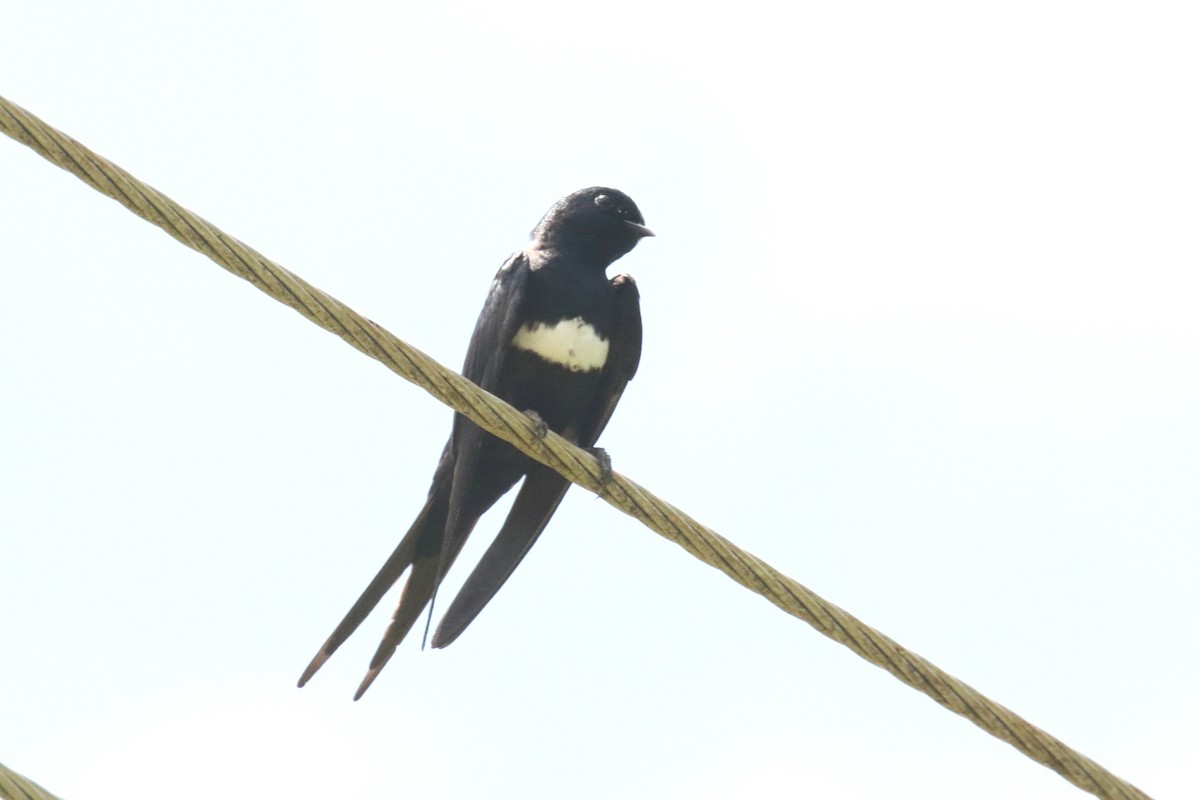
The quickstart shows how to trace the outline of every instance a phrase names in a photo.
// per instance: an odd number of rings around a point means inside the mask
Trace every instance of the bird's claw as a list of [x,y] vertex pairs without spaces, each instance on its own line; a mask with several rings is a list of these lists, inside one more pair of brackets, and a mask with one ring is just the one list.
[[532,421],[534,438],[539,440],[544,439],[549,430],[549,426],[541,416],[535,410],[526,410],[522,413]]
[[587,449],[597,460],[599,465],[600,473],[599,481],[600,485],[599,494],[603,494],[611,482],[613,478],[612,460],[605,449],[600,447],[593,447]]

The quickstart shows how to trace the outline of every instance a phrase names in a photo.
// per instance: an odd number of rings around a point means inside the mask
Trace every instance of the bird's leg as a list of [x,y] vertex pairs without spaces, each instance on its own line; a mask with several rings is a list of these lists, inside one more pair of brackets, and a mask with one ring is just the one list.
[[600,485],[599,494],[603,494],[611,482],[613,478],[612,460],[605,449],[601,447],[592,447],[586,449],[599,461],[600,473],[599,481]]
[[549,430],[549,426],[541,416],[534,410],[528,409],[522,412],[526,416],[531,420],[533,427],[534,438],[539,440],[544,439]]

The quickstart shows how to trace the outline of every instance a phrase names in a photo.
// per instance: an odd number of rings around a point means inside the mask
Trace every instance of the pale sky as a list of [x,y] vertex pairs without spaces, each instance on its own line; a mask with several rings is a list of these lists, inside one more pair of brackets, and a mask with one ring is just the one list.
[[[616,265],[639,280],[646,331],[642,366],[602,440],[618,470],[1158,798],[1200,795],[1200,626],[1200,269],[1200,14],[1192,3],[891,3],[783,4],[261,2],[46,2],[4,9],[0,92],[455,369],[493,274],[558,196],[587,185],[611,185],[632,195],[657,234]],[[395,592],[303,691],[294,681],[419,511],[451,417],[436,401],[7,138],[0,140],[0,398],[0,760],[68,799],[315,798],[1081,798],[1081,791],[576,488],[521,568],[460,640],[441,652],[407,641],[362,702],[350,702],[396,598]],[[506,502],[479,527],[446,585],[455,590],[498,527]]]

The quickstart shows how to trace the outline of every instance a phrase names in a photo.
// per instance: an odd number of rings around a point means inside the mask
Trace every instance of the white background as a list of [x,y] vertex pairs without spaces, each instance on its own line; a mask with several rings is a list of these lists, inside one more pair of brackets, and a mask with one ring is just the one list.
[[[1200,727],[1200,584],[1200,277],[1200,47],[1194,4],[1068,2],[760,4],[598,3],[140,2],[11,4],[4,10],[0,92],[455,368],[494,271],[559,195],[596,183],[628,191],[658,234],[617,265],[638,278],[647,330],[642,368],[604,438],[616,468],[1157,797],[1196,796]],[[447,408],[6,138],[0,162],[0,760],[68,798],[747,798],[1075,798],[1080,791],[576,488],[521,569],[459,642],[442,652],[407,643],[362,702],[350,703],[395,594],[303,691],[294,680],[417,513],[451,418]],[[500,522],[486,517],[447,585],[454,589]]]

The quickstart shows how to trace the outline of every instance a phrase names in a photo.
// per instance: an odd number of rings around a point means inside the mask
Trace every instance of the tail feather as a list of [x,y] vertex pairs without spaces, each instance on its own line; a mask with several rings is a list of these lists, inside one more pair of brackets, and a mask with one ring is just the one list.
[[548,467],[538,465],[530,469],[502,528],[451,604],[433,637],[432,646],[440,649],[452,643],[476,617],[511,575],[541,534],[570,486],[570,482]]
[[[426,504],[398,546],[304,671],[297,685],[303,687],[332,655],[362,623],[383,597],[411,566],[398,606],[354,698],[359,699],[382,670],[424,609],[431,603],[444,576],[450,568],[481,515],[517,482],[526,469],[525,459],[499,440],[472,456],[468,447],[452,438],[442,456]],[[545,514],[547,519],[561,497],[561,492]],[[545,524],[544,519],[537,527],[538,533]]]
[[343,643],[348,639],[413,562],[422,540],[432,532],[440,534],[444,515],[444,508],[438,513],[439,498],[432,492],[429,499],[409,530],[364,591],[316,654],[299,679],[298,686],[302,688]]
[[355,694],[354,701],[362,696],[382,670],[395,652],[398,646],[408,633],[433,595],[439,581],[440,551],[437,555],[418,559],[413,565],[413,569],[403,589],[399,603],[384,636],[371,660],[368,671]]
[[431,553],[418,555],[412,564],[413,568],[405,584],[399,603],[386,632],[370,662],[369,669],[353,699],[358,700],[367,690],[386,665],[436,592],[446,571],[450,568],[463,546],[478,517],[459,523],[461,529],[455,536],[447,536],[448,544]]

